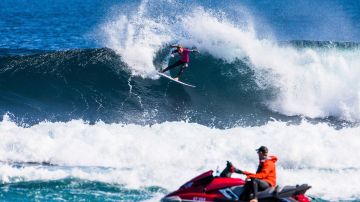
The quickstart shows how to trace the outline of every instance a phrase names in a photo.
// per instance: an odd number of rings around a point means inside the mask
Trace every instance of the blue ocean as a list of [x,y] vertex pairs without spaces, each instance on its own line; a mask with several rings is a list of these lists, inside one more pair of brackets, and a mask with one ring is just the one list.
[[[255,149],[266,144],[270,153],[277,156],[277,182],[282,185],[308,184],[313,187],[306,193],[316,201],[360,201],[360,195],[360,115],[360,2],[337,0],[328,1],[312,0],[293,1],[287,0],[145,0],[141,1],[129,0],[35,0],[1,0],[0,8],[0,201],[158,201],[164,196],[195,176],[210,169],[222,169],[228,159],[240,169],[256,172],[258,161]],[[181,77],[181,81],[197,86],[192,89],[159,76],[156,72],[178,60],[169,56],[174,43],[190,48],[197,48],[201,53],[191,53],[189,66]],[[174,76],[179,70],[175,68],[169,72]]]

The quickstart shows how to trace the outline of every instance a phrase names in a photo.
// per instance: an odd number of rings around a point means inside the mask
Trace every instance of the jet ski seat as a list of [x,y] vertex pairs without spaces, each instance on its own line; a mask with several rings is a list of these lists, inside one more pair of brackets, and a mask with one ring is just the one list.
[[304,194],[306,191],[307,190],[311,188],[311,186],[309,186],[306,184],[301,184],[303,185],[289,186],[280,187],[282,186],[276,186],[275,191],[274,193],[275,197],[280,198],[294,196],[292,195]]
[[[269,198],[267,197],[283,198],[290,197],[294,195],[300,194],[304,194],[306,191],[307,190],[311,188],[311,186],[309,186],[306,184],[301,184],[303,185],[289,186],[290,185],[284,186],[279,186],[279,185],[274,188],[275,187],[270,187],[262,191],[258,192],[258,198]],[[231,188],[231,190],[236,196],[240,196],[241,194],[244,190],[244,186],[235,186]]]
[[[262,191],[258,192],[258,196],[259,198],[266,197],[273,197],[274,195],[275,189],[277,188],[271,187],[268,188]],[[244,190],[244,186],[235,186],[231,188],[231,190],[235,195],[240,196]]]

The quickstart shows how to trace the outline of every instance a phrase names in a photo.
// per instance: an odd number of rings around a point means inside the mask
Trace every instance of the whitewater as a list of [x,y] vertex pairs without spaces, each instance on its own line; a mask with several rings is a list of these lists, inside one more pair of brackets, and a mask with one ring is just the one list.
[[[321,4],[316,2],[285,4],[278,2],[230,1],[225,5],[218,2],[160,0],[94,2],[87,4],[73,0],[71,6],[58,2],[51,5],[45,1],[21,6],[29,8],[23,10],[10,1],[0,2],[0,26],[4,31],[0,36],[0,159],[0,199],[6,201],[20,201],[26,199],[33,201],[157,201],[195,176],[208,170],[222,170],[228,160],[242,170],[255,171],[258,163],[255,149],[265,144],[272,154],[277,156],[277,179],[279,185],[293,185],[307,183],[313,187],[306,194],[320,201],[356,201],[360,199],[360,189],[357,185],[360,178],[360,154],[356,152],[360,145],[360,84],[358,80],[360,60],[359,38],[356,38],[359,28],[355,25],[360,19],[356,5],[337,1]],[[177,60],[169,57],[171,44],[179,44],[200,50],[200,54],[191,54],[189,65],[181,79],[198,87],[188,88],[159,77],[155,72]],[[41,23],[44,18],[54,24]],[[325,16],[333,23],[326,23]],[[281,15],[276,13],[281,8]]]
[[[148,126],[97,123],[90,125],[79,120],[53,123],[44,122],[25,129],[6,119],[1,123],[2,139],[0,146],[2,160],[10,163],[1,163],[1,178],[3,183],[11,183],[21,181],[54,180],[66,178],[75,178],[123,185],[127,187],[139,189],[149,186],[158,186],[169,190],[173,190],[200,172],[225,166],[225,161],[230,160],[236,165],[247,170],[254,170],[256,166],[256,154],[253,149],[265,143],[280,159],[277,165],[278,169],[278,183],[282,185],[307,183],[313,186],[309,194],[325,199],[335,200],[357,198],[360,190],[355,187],[349,189],[349,184],[355,184],[360,176],[358,159],[360,154],[354,151],[360,146],[357,140],[360,129],[357,127],[337,130],[325,124],[312,124],[305,121],[298,125],[289,125],[283,122],[274,121],[260,127],[239,127],[223,130],[211,128],[194,123],[178,122],[168,122]],[[54,165],[42,165],[26,166],[27,162],[47,162]],[[11,166],[15,162],[26,164],[22,167]],[[336,182],[336,193],[331,185]]]

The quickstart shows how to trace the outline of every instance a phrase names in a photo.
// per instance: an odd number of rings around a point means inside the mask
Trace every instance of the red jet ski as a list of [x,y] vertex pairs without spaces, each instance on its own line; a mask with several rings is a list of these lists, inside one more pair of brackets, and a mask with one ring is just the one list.
[[[213,171],[210,170],[194,178],[183,185],[177,190],[167,195],[161,199],[161,202],[186,202],[195,201],[218,202],[236,202],[240,201],[239,198],[240,195],[244,189],[245,181],[239,178],[223,177],[218,177],[213,175]],[[258,201],[261,202],[310,202],[310,199],[304,195],[307,190],[312,187],[305,184],[300,185],[279,187],[281,186],[271,187],[258,193]]]

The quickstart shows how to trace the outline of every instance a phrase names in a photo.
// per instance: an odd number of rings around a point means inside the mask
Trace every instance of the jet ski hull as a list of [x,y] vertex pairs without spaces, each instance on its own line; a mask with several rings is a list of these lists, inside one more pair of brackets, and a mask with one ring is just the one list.
[[[177,190],[171,193],[164,197],[161,201],[164,202],[194,202],[198,201],[209,202],[239,202],[239,197],[243,190],[244,184],[245,186],[245,181],[239,178],[219,177],[214,177],[212,169],[198,176],[187,182],[183,185]],[[311,200],[305,196],[305,192],[312,187],[305,184],[302,185],[279,187],[279,186],[262,191],[258,193],[258,202],[277,202],[279,201],[284,202],[308,202]]]

